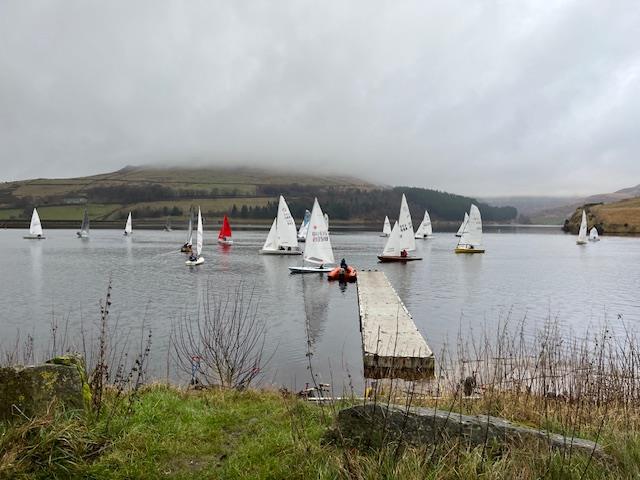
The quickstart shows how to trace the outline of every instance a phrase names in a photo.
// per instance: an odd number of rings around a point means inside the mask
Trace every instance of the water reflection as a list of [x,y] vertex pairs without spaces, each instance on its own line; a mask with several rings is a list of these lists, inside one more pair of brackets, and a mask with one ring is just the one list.
[[310,348],[311,349],[323,332],[328,317],[329,307],[329,283],[323,275],[309,274],[300,275],[302,284],[307,334]]

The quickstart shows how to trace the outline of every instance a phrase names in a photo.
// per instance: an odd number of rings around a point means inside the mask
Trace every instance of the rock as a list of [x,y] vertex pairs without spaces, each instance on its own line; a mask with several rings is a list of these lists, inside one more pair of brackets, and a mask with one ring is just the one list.
[[68,410],[72,409],[83,410],[90,406],[91,397],[86,378],[84,363],[81,357],[73,355],[57,357],[41,365],[22,367],[6,367],[0,368],[0,421],[12,419],[17,415],[21,416],[20,412],[29,417],[44,413],[52,401]]
[[478,416],[463,415],[453,412],[428,408],[412,408],[407,412],[406,408],[394,405],[386,406],[367,404],[344,409],[339,412],[335,427],[330,431],[328,439],[335,442],[342,442],[352,445],[377,448],[400,440],[415,446],[420,446],[457,438],[471,447],[484,444],[486,440],[490,445],[503,444],[532,446],[536,444],[557,449],[570,449],[600,457],[607,457],[601,445],[589,440],[567,437],[532,428],[520,426],[501,418],[486,415]]

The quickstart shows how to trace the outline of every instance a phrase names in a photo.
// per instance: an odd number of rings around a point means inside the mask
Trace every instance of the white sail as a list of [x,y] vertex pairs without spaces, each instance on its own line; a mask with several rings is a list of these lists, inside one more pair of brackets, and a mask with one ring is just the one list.
[[467,223],[469,219],[469,216],[467,212],[465,212],[463,221],[460,226],[457,232],[456,231],[456,236],[460,237],[465,228]]
[[397,222],[395,222],[385,246],[383,250],[383,256],[400,256],[402,249],[400,246],[400,230]]
[[192,246],[193,242],[193,217],[191,209],[189,213],[188,232],[188,237],[185,245]]
[[298,248],[297,231],[296,226],[287,204],[283,196],[280,195],[277,219],[277,243],[278,247],[287,247]]
[[424,238],[428,237],[432,235],[432,229],[430,217],[427,211],[425,209],[425,214],[423,220],[416,231],[415,238]]
[[197,221],[196,242],[196,248],[195,252],[197,257],[201,255],[203,244],[203,227],[201,211],[199,206],[198,213]]
[[310,221],[311,213],[309,210],[305,210],[303,221],[298,231],[298,238],[301,239],[305,239],[307,234],[309,222]]
[[129,212],[125,227],[124,231],[125,235],[128,235],[132,233],[132,216],[131,212]]
[[589,235],[589,239],[592,241],[598,241],[599,239],[599,235],[597,230],[595,226],[590,230]]
[[587,242],[587,220],[585,211],[583,210],[582,214],[582,218],[579,232],[577,242],[575,243],[582,244],[583,244]]
[[34,236],[42,236],[43,232],[40,219],[36,208],[34,208],[31,220],[29,233]]
[[334,256],[331,244],[328,230],[324,216],[317,200],[315,198],[309,222],[308,231],[303,258],[307,262],[320,265],[335,263]]
[[400,247],[408,252],[416,249],[416,246],[412,221],[405,195],[403,194],[401,202],[401,206],[398,221],[400,233]]
[[385,220],[384,221],[382,234],[385,236],[389,236],[391,232],[391,227],[390,222],[388,216],[385,216]]
[[90,226],[89,221],[88,210],[85,208],[81,227],[80,232],[84,234],[88,234]]
[[327,213],[324,213],[324,218],[327,229],[327,232],[329,229],[329,217]]
[[466,222],[458,244],[458,248],[465,248],[480,249],[482,245],[482,224],[480,212],[477,206],[472,204],[470,210],[467,222]]
[[270,229],[268,235],[262,248],[262,250],[269,251],[274,251],[278,249],[277,240],[277,219],[274,220]]

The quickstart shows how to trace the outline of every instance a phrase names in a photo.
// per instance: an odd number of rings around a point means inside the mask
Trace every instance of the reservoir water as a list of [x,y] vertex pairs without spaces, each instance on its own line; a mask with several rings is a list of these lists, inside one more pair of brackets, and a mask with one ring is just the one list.
[[[195,312],[196,305],[207,291],[221,295],[243,282],[245,290],[255,289],[259,315],[267,326],[267,351],[275,353],[264,371],[264,382],[298,388],[310,380],[307,352],[307,330],[311,344],[313,369],[319,380],[339,385],[351,381],[357,386],[363,381],[356,284],[342,286],[315,275],[290,275],[286,267],[302,262],[300,257],[259,256],[266,231],[235,231],[235,245],[227,249],[216,244],[214,232],[205,232],[204,265],[193,269],[184,265],[185,256],[178,251],[184,239],[185,232],[135,231],[132,238],[123,238],[121,231],[92,230],[90,240],[78,240],[72,230],[48,230],[46,241],[24,241],[20,230],[0,230],[0,348],[11,348],[17,336],[34,335],[37,349],[47,347],[52,317],[61,325],[68,325],[69,337],[78,333],[81,325],[95,325],[99,318],[98,301],[104,297],[109,279],[113,285],[111,317],[124,337],[138,338],[142,319],[153,332],[152,371],[164,376],[167,354],[167,342],[172,325]],[[376,257],[386,241],[376,233],[332,233],[335,255],[362,269],[377,269],[385,272],[436,355],[446,342],[455,341],[459,332],[470,335],[509,319],[516,324],[524,319],[526,330],[532,332],[549,318],[557,319],[567,334],[582,335],[590,328],[608,322],[615,334],[625,326],[640,334],[640,238],[604,237],[598,243],[577,247],[574,237],[549,229],[485,233],[485,255],[454,255],[456,240],[452,233],[436,233],[432,240],[416,241],[422,261],[403,264],[379,264]]]

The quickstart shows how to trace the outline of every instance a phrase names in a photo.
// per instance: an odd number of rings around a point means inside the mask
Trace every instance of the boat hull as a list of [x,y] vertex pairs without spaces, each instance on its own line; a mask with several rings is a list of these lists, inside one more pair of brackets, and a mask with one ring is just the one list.
[[456,248],[455,251],[456,254],[470,254],[481,253],[485,253],[485,249],[467,248]]
[[585,241],[578,241],[580,240],[576,241],[576,244],[579,245],[585,245],[589,242]]
[[431,239],[434,237],[430,235],[423,236],[419,235],[414,237],[415,239],[424,240]]
[[306,238],[304,237],[298,237],[298,242],[300,243],[304,243],[306,242]]
[[219,238],[218,241],[219,244],[224,245],[233,245],[233,240],[223,240]]
[[387,256],[379,255],[378,257],[379,261],[383,263],[398,262],[405,263],[411,261],[423,260],[422,259],[422,257],[418,257],[406,256],[407,257],[399,256]]
[[204,259],[203,257],[199,257],[198,259],[194,261],[188,260],[185,263],[185,265],[190,266],[195,266],[200,265],[204,263]]
[[600,241],[600,238],[596,238],[594,239],[590,239],[588,240],[592,242],[596,242]]
[[322,274],[323,273],[328,273],[334,270],[331,268],[308,267],[288,267],[291,273],[294,274],[318,273]]
[[37,240],[44,240],[45,238],[45,236],[43,235],[39,236],[35,235],[27,235],[22,237],[24,238],[22,239]]
[[258,252],[263,255],[300,255],[303,253],[299,250],[268,250],[262,249]]
[[77,232],[77,237],[83,239],[88,239],[90,234],[84,233]]
[[454,236],[459,238],[463,235],[459,234],[455,234],[456,235]]

